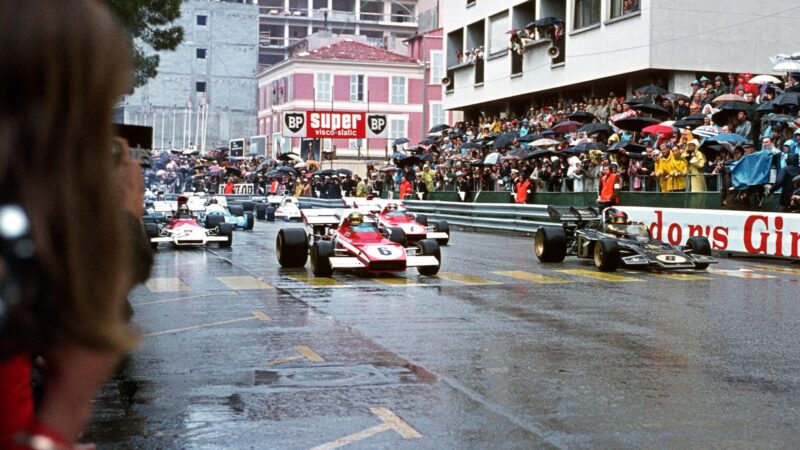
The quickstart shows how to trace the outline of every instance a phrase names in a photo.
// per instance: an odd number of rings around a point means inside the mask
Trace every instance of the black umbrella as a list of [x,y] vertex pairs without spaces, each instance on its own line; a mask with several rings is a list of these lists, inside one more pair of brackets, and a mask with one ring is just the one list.
[[431,145],[436,144],[440,141],[439,140],[438,138],[431,138],[429,137],[419,142],[419,145]]
[[528,24],[525,28],[539,27],[543,27],[552,26],[563,23],[565,22],[563,20],[555,17],[550,16],[548,17],[544,17],[537,20]]
[[446,124],[439,124],[435,125],[430,129],[429,133],[434,133],[441,132],[445,130],[450,128],[450,126]]
[[687,128],[700,126],[704,125],[704,121],[707,115],[701,114],[692,114],[694,115],[687,116],[681,119],[676,121],[673,125],[673,127],[680,128]]
[[675,93],[667,93],[660,96],[663,98],[665,98],[671,101],[675,102],[679,100],[689,101],[690,99],[689,97],[683,94]]
[[478,142],[467,142],[461,144],[460,149],[466,149],[481,148],[482,144]]
[[547,157],[554,156],[558,155],[558,152],[552,151],[554,150],[544,149],[537,149],[529,154],[527,158],[531,159],[534,158]]
[[755,107],[745,102],[735,101],[726,101],[716,106],[716,109],[727,111],[752,111]]
[[532,142],[543,138],[543,136],[539,134],[528,134],[524,136],[519,138],[520,142]]
[[667,90],[661,87],[653,85],[648,85],[650,86],[645,86],[635,89],[634,88],[634,92],[639,92],[645,95],[654,95],[652,96],[667,94],[668,92]]
[[514,133],[504,133],[496,138],[493,145],[493,149],[498,149],[506,147],[512,144],[517,135]]
[[282,166],[276,169],[276,170],[283,173],[297,175],[298,173],[296,169],[292,167],[288,166]]
[[795,110],[800,104],[800,95],[795,92],[788,92],[780,95],[774,99],[771,103],[775,106],[780,106],[789,107]]
[[630,141],[622,141],[615,144],[609,147],[607,151],[612,153],[617,152],[622,149],[624,149],[630,153],[642,153],[647,149],[643,145],[637,144]]
[[286,153],[283,153],[277,156],[277,159],[283,161],[289,161],[293,160],[298,161],[302,161],[302,158],[298,154],[290,152]]
[[591,150],[595,150],[606,151],[609,149],[605,144],[597,142],[587,142],[579,144],[572,148],[576,151],[583,153],[585,153]]
[[318,175],[322,177],[329,176],[336,176],[336,172],[332,169],[326,169],[322,170],[319,170],[313,173],[313,175]]
[[627,99],[622,103],[626,103],[632,106],[642,104],[651,103],[651,100],[643,98],[640,98],[632,97]]
[[584,123],[590,122],[595,119],[595,116],[591,113],[584,111],[576,111],[566,115],[570,120],[577,121]]
[[420,154],[419,158],[421,161],[426,162],[432,162],[433,158],[433,155],[430,153],[425,153],[421,155]]
[[704,139],[700,146],[698,150],[700,150],[706,157],[709,161],[716,159],[717,155],[725,148],[722,144],[712,141],[708,139]]
[[669,111],[663,107],[659,105],[652,103],[648,103],[644,104],[640,104],[632,106],[634,110],[650,113],[654,115],[665,116],[669,116]]
[[242,173],[240,168],[235,167],[231,166],[227,166],[226,168],[225,166],[225,173],[229,175],[233,174],[234,175],[241,176]]
[[509,150],[506,155],[507,156],[511,157],[526,158],[530,156],[533,152],[534,151],[524,148],[516,148]]
[[660,121],[656,119],[644,117],[630,117],[626,118],[620,119],[613,124],[617,127],[624,130],[636,132],[640,132],[643,128],[660,123]]
[[343,169],[337,169],[336,171],[337,175],[342,175],[350,176],[352,175],[352,171],[351,170],[342,168]]
[[775,123],[785,123],[789,124],[794,122],[794,117],[788,115],[784,115],[780,114],[770,113],[762,118],[761,120],[766,122]]
[[765,102],[760,104],[755,110],[756,112],[760,112],[764,113],[769,112],[773,112],[775,111],[775,107],[773,106],[773,102],[769,101],[771,102]]
[[586,125],[582,127],[577,130],[578,133],[584,133],[591,134],[601,132],[613,133],[613,129],[609,125],[605,123],[601,123],[591,123]]
[[421,163],[421,159],[417,156],[413,155],[405,158],[401,159],[396,163],[399,167],[411,165]]

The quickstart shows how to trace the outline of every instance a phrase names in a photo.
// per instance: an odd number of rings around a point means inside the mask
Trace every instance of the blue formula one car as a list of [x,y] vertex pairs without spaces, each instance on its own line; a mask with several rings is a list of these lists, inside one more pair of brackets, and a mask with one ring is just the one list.
[[214,223],[228,223],[233,225],[236,230],[252,230],[254,226],[255,220],[254,213],[250,211],[243,211],[242,206],[228,205],[227,200],[224,196],[214,196],[209,201],[205,208],[204,215],[204,221]]

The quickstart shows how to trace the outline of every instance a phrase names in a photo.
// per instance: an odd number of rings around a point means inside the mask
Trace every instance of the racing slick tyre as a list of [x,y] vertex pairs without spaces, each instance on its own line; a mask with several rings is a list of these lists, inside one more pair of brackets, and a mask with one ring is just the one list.
[[431,223],[435,226],[435,231],[438,232],[447,233],[448,237],[439,239],[436,240],[440,246],[444,246],[448,245],[449,241],[449,237],[450,232],[449,229],[449,225],[447,221],[442,220],[433,222]]
[[604,272],[613,272],[619,267],[621,260],[619,246],[616,240],[610,239],[601,239],[594,244],[594,263],[597,269]]
[[279,231],[276,241],[276,255],[281,266],[287,268],[302,267],[306,264],[308,257],[308,239],[305,230],[301,228],[284,228]]
[[428,226],[428,221],[427,216],[426,216],[422,214],[417,214],[414,216],[414,220],[418,223],[423,226]]
[[231,247],[233,239],[233,224],[225,223],[221,223],[217,226],[219,227],[219,234],[217,235],[228,238],[224,241],[219,242],[219,246],[223,248]]
[[249,201],[245,201],[242,205],[242,208],[244,212],[254,212],[254,203]]
[[[153,223],[145,223],[144,226],[147,238],[149,239],[159,237],[159,228],[157,224]],[[159,247],[157,242],[150,242],[150,245],[153,250],[155,250]]]
[[535,235],[534,241],[535,253],[540,262],[562,262],[566,256],[567,250],[567,243],[566,234],[563,227],[545,226],[539,228]]
[[217,227],[221,224],[225,223],[225,215],[218,213],[214,213],[206,215],[205,220],[205,227],[208,229],[212,229]]
[[156,222],[154,218],[149,214],[145,214],[147,215],[142,216],[142,223],[146,225],[147,224],[155,224]]
[[[711,246],[709,241],[707,237],[698,236],[694,236],[689,238],[685,247],[685,249],[689,250],[693,253],[706,256],[711,256]],[[698,263],[694,265],[696,270],[704,270],[709,267],[709,263]]]
[[232,205],[228,207],[231,214],[231,215],[236,216],[242,216],[244,211],[242,207],[243,206],[238,206]]
[[417,270],[420,275],[430,276],[436,275],[440,270],[441,256],[439,244],[434,239],[424,239],[419,241],[418,245],[419,245],[421,256],[434,256],[439,263],[435,266],[423,266],[417,267]]
[[407,247],[407,239],[405,233],[402,228],[398,227],[389,227],[387,229],[389,233],[388,239],[393,242],[397,243],[403,246],[403,247]]
[[266,211],[266,220],[269,222],[274,222],[275,220],[275,213],[276,209],[275,207],[270,205],[271,206],[267,206]]
[[255,207],[255,213],[256,219],[261,220],[266,220],[267,206],[266,204],[257,204]]
[[316,240],[311,248],[311,261],[313,274],[317,277],[330,277],[333,271],[331,266],[330,257],[334,254],[332,242],[328,241],[322,240]]
[[253,212],[247,211],[243,213],[246,220],[244,230],[252,230],[254,227],[255,218]]

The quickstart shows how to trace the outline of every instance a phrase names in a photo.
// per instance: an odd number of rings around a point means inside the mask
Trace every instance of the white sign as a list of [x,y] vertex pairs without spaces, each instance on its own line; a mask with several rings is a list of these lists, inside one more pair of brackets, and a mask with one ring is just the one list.
[[674,245],[685,245],[690,236],[707,236],[712,248],[721,251],[739,252],[757,255],[767,255],[781,257],[800,258],[800,214],[771,213],[763,212],[687,209],[631,207],[618,206],[617,208],[627,213],[631,221],[646,224],[652,237]]
[[[233,195],[252,195],[255,193],[254,184],[234,184]],[[221,184],[218,189],[218,193],[224,195],[225,193],[225,184]]]

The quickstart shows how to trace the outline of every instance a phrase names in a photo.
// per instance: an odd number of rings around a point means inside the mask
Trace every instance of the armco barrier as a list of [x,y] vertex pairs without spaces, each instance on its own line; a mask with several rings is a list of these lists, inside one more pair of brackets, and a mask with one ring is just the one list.
[[438,220],[446,220],[449,224],[472,228],[527,233],[535,232],[539,227],[551,224],[546,205],[525,205],[498,203],[493,204],[432,201],[417,201],[405,200],[405,204],[410,211],[426,215],[429,219]]

